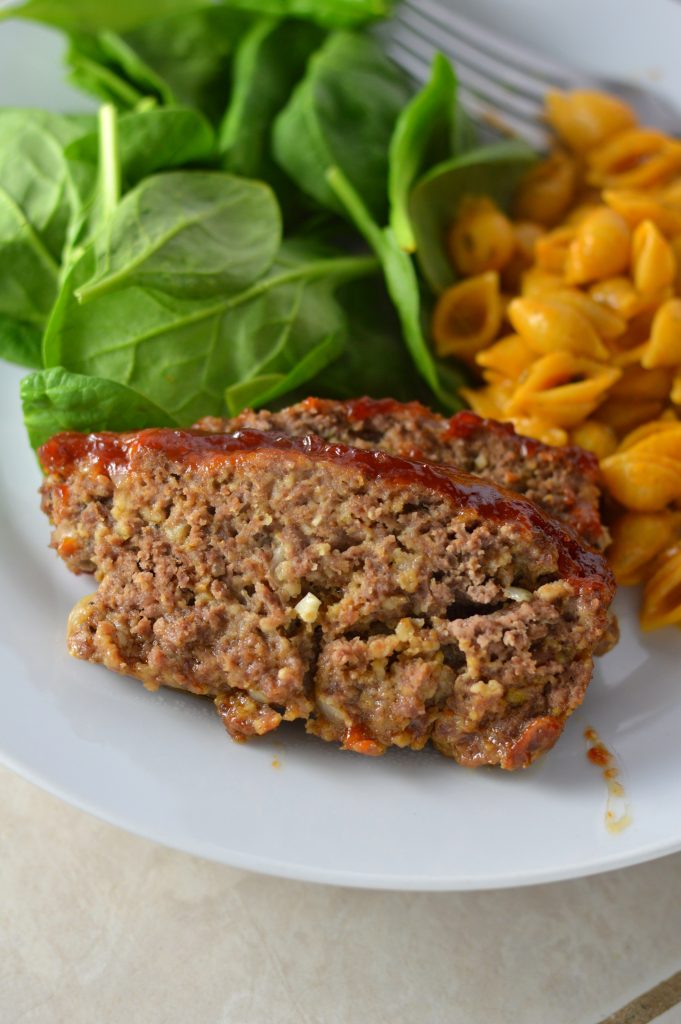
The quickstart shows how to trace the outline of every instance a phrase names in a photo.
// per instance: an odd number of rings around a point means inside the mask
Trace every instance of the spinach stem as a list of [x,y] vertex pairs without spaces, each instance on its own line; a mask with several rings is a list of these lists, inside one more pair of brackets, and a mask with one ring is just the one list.
[[121,172],[118,141],[118,125],[116,108],[111,104],[105,104],[100,107],[98,120],[99,130],[99,188],[102,205],[102,213],[105,221],[112,215],[119,201],[121,192]]
[[437,368],[423,333],[420,317],[420,299],[418,282],[411,257],[408,253],[401,249],[391,228],[381,229],[374,219],[353,185],[338,166],[330,166],[326,172],[326,180],[380,260],[388,292],[394,304],[401,322],[404,339],[411,353],[415,365],[433,392],[445,403],[449,400],[439,380]]
[[361,255],[320,259],[296,268],[267,276],[236,295],[213,307],[216,312],[237,307],[275,288],[297,280],[312,281],[326,276],[333,277],[334,281],[348,281],[373,274],[380,270],[380,262],[373,255]]
[[106,89],[108,94],[127,106],[132,107],[143,98],[143,94],[119,76],[103,65],[94,60],[78,55],[75,67],[76,72],[84,70],[92,81]]
[[328,183],[349,214],[358,229],[374,250],[378,257],[382,259],[385,253],[386,245],[383,232],[348,179],[338,166],[331,166],[327,170],[325,175]]
[[[194,313],[188,314],[181,319],[184,324],[195,322],[240,306],[278,287],[300,280],[311,281],[327,276],[332,277],[336,282],[348,281],[374,274],[382,269],[379,260],[372,255],[325,258],[317,260],[292,269],[267,274],[243,290],[212,304],[201,305]],[[83,286],[75,290],[74,294],[79,303],[84,303],[110,290],[110,280],[100,285]],[[124,284],[124,275],[120,276]]]

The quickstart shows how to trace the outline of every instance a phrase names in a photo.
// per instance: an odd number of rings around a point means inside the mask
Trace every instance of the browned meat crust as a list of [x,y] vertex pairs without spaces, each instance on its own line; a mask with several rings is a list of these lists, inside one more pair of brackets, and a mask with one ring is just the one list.
[[100,588],[73,610],[68,628],[71,653],[140,679],[149,687],[168,685],[213,697],[229,733],[237,739],[272,730],[284,719],[305,718],[307,731],[365,754],[380,753],[391,744],[419,749],[430,739],[440,752],[468,766],[492,764],[508,769],[524,767],[556,741],[567,717],[581,701],[592,672],[592,652],[606,635],[614,581],[600,553],[587,549],[528,500],[458,471],[304,437],[279,436],[248,430],[228,436],[152,429],[129,435],[59,435],[43,446],[43,507],[55,525],[52,543],[73,571],[95,571]]
[[315,433],[330,442],[383,450],[402,457],[447,463],[524,495],[537,503],[550,515],[570,525],[591,545],[603,550],[610,539],[599,518],[600,474],[597,460],[589,453],[575,447],[555,448],[516,434],[511,425],[484,419],[469,411],[459,413],[447,420],[415,402],[404,404],[391,399],[375,400],[365,398],[346,402],[312,398],[278,412],[248,410],[231,420],[208,417],[196,424],[199,429],[221,433],[240,429],[244,427],[300,435]]

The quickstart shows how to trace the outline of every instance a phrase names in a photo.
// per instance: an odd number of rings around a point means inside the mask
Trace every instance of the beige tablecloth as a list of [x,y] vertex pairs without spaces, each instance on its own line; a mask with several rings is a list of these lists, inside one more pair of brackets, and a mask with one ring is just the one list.
[[[0,1022],[7,1024],[393,1024],[593,1024],[681,967],[681,855],[595,878],[519,890],[456,894],[407,894],[345,890],[262,877],[176,853],[113,828],[67,806],[3,769],[0,773],[1,870]],[[679,1007],[658,1020],[681,1022]]]

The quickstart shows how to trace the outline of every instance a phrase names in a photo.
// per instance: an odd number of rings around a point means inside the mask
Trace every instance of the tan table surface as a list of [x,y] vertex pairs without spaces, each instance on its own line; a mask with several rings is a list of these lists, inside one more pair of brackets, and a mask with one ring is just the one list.
[[[681,967],[681,855],[602,876],[533,888],[464,894],[406,894],[337,889],[258,876],[171,851],[118,830],[64,804],[0,768],[0,1021],[5,1024],[355,1024],[594,1024]],[[680,1007],[657,1019],[665,1024],[681,1022]]]

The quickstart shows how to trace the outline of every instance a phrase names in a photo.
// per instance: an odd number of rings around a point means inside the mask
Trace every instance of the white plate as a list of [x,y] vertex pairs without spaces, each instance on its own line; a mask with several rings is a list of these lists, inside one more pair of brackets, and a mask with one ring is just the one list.
[[[38,508],[39,473],[21,427],[17,390],[19,374],[5,365],[0,371],[0,525],[0,656],[2,688],[0,755],[11,766],[55,794],[111,822],[171,846],[237,866],[302,879],[370,887],[414,889],[469,889],[526,884],[588,874],[642,861],[681,848],[681,810],[677,791],[681,774],[681,633],[670,630],[645,639],[636,625],[634,592],[623,593],[618,601],[623,637],[619,646],[601,662],[582,709],[573,717],[555,751],[524,774],[464,770],[432,752],[391,751],[383,759],[364,759],[305,736],[294,725],[244,747],[230,743],[210,704],[169,690],[152,696],[137,683],[68,658],[63,637],[68,610],[93,583],[72,577],[47,547],[48,527]],[[681,8],[669,0],[580,0],[553,8],[548,21],[546,0],[466,0],[465,6],[554,53],[559,39],[567,57],[591,70],[640,77],[654,75],[660,88],[681,103],[681,65],[677,58]],[[0,102],[47,103],[57,95],[57,51],[49,33],[11,24],[0,29]],[[594,725],[619,758],[633,818],[630,828],[613,836],[604,827],[606,792],[600,773],[586,760],[583,730]],[[63,90],[56,105],[70,103]]]

